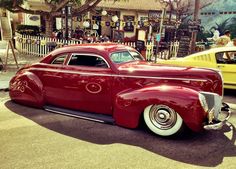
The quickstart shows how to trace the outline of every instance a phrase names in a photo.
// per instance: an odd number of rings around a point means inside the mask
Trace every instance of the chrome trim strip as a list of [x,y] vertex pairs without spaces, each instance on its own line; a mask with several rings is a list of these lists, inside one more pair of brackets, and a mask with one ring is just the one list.
[[236,84],[228,83],[224,83],[224,85],[235,86],[236,86]]
[[53,113],[64,115],[72,117],[74,117],[87,120],[98,122],[102,123],[106,123],[104,121],[91,118],[81,116],[77,115],[70,114],[68,113],[64,113],[59,111],[53,110],[46,108],[45,109],[45,110]]
[[210,92],[200,91],[200,93],[205,94],[217,96],[221,97],[216,93]]
[[68,70],[63,70],[47,68],[31,68],[28,70],[36,70],[52,72],[61,73],[77,74],[81,75],[96,76],[102,76],[115,77],[132,78],[139,78],[152,79],[169,80],[175,80],[186,81],[186,80],[202,82],[206,82],[208,80],[200,79],[196,79],[180,78],[163,77],[144,76],[139,76],[127,75],[123,75],[107,74],[93,73],[76,71]]
[[125,75],[112,75],[115,77],[121,77],[136,78],[142,78],[153,79],[157,79],[164,80],[162,79],[167,80],[174,80],[187,81],[185,80],[196,81],[205,82],[208,80],[198,79],[194,79],[180,78],[173,78],[169,77],[171,78],[167,77],[159,77],[145,76],[139,76]]
[[53,77],[62,78],[62,76],[53,75],[47,74],[42,75],[45,77]]

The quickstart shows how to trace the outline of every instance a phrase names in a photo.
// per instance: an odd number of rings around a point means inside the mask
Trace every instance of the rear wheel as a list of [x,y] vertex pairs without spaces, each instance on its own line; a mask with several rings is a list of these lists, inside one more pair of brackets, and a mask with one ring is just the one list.
[[179,132],[181,129],[183,125],[183,120],[180,116],[179,114],[169,107],[165,105],[150,105],[144,109],[144,120],[149,129],[156,134],[163,136],[170,136],[175,134]]

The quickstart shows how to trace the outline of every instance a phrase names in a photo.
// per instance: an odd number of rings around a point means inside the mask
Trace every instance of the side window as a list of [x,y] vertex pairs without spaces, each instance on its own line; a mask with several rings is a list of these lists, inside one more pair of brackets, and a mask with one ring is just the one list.
[[67,56],[67,54],[63,54],[65,55],[61,55],[55,58],[51,63],[52,64],[61,64],[61,66],[64,62]]
[[108,66],[106,62],[101,58],[97,56],[83,55],[79,55],[73,54],[75,55],[72,55],[68,65],[86,66],[95,67],[109,68],[108,67]]
[[220,53],[216,53],[216,62],[222,64],[227,64],[225,63],[230,64],[228,63],[232,64],[236,64],[236,59],[235,59],[236,57],[235,52],[218,52]]
[[[216,53],[215,57],[216,55],[216,62],[222,64],[222,63],[226,63],[226,59],[224,57],[225,53],[223,52],[218,52],[220,53]],[[225,55],[225,57],[226,57],[226,56]]]

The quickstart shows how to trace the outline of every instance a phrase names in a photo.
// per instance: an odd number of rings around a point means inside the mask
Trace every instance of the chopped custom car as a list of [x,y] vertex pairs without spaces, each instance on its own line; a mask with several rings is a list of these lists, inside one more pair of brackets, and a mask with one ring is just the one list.
[[[217,48],[212,48],[212,49],[193,54],[182,58],[177,58],[169,60],[158,60],[158,63],[169,64],[173,65],[186,66],[200,67],[217,69],[221,70],[223,77],[224,84],[224,88],[229,89],[236,89],[236,47],[219,47]],[[230,60],[225,56],[227,55],[235,55]]]
[[[168,136],[176,134],[185,126],[196,132],[200,132],[204,129],[220,129],[230,116],[230,110],[228,106],[222,103],[223,91],[223,87],[221,74],[215,70],[194,68],[190,67],[178,67],[146,62],[142,56],[134,49],[130,47],[122,45],[110,43],[104,44],[88,44],[69,46],[55,50],[43,58],[40,62],[21,68],[10,81],[10,96],[12,100],[18,103],[44,109],[48,111],[65,115],[106,123],[110,123],[129,128],[136,128],[143,118],[149,129],[158,135],[164,136]],[[223,110],[227,113],[223,120],[219,122],[219,116]]]

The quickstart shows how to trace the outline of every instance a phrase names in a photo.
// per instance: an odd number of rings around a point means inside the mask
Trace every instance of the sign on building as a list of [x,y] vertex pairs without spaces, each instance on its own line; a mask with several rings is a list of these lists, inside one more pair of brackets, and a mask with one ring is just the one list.
[[0,26],[1,30],[2,40],[6,40],[7,41],[12,39],[12,30],[10,20],[10,18],[6,16],[1,16],[0,19]]

